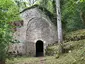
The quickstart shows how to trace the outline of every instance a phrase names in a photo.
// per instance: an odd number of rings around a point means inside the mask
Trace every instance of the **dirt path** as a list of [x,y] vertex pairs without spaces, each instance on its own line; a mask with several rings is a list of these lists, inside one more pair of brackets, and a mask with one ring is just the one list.
[[39,60],[31,62],[27,63],[29,62],[25,63],[23,64],[34,64],[38,63],[41,64],[45,64],[46,59],[43,57],[38,57]]
[[42,57],[40,57],[40,64],[45,64],[45,61],[46,59]]
[[46,62],[47,58],[45,57],[31,57],[29,58],[16,58],[13,60],[7,60],[6,64],[46,64]]

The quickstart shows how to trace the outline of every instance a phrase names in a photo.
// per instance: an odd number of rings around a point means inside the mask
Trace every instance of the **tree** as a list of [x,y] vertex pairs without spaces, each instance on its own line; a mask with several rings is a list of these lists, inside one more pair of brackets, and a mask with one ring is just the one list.
[[3,0],[5,1],[0,0],[0,64],[5,64],[6,57],[7,59],[8,57],[8,53],[7,55],[8,47],[9,43],[10,44],[12,40],[12,35],[11,37],[12,32],[12,30],[11,32],[12,26],[10,24],[10,22],[17,20],[19,20],[19,18],[17,14],[19,14],[18,11],[18,7],[14,4],[15,3],[11,1],[13,0]]
[[62,26],[61,17],[60,4],[60,0],[56,0],[56,6],[57,18],[57,23],[58,35],[58,43],[62,43],[63,39],[62,30]]
[[59,53],[63,52],[62,51],[62,45],[63,39],[62,30],[62,26],[61,17],[60,4],[60,0],[56,0],[56,6],[57,18],[57,25],[58,37],[58,41],[60,48],[59,46],[60,50],[59,48]]
[[85,18],[84,20],[85,12],[85,4],[84,6],[85,2],[84,0],[62,0],[61,4],[62,6],[61,5],[62,16],[63,28],[64,32],[68,32],[73,31],[80,29],[84,29],[85,27]]

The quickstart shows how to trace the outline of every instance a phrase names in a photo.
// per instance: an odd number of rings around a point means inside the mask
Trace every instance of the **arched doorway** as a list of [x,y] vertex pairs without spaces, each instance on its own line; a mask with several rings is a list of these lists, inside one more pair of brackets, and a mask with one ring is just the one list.
[[39,40],[36,42],[36,57],[41,56],[43,56],[44,55],[43,50],[44,50],[43,47],[43,41]]

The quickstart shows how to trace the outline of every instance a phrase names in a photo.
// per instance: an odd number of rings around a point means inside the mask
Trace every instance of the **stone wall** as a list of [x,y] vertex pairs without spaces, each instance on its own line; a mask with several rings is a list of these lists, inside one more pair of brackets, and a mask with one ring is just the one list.
[[9,47],[8,53],[12,54],[13,55],[25,55],[25,48],[23,43],[13,43],[15,44],[10,44]]
[[12,44],[10,47],[12,48],[9,49],[9,53],[11,51],[13,54],[14,50],[16,54],[20,53],[21,54],[25,54],[29,56],[35,56],[36,54],[36,43],[39,39],[40,40],[43,42],[44,46],[43,51],[44,49],[44,54],[45,52],[45,50],[48,45],[51,44],[55,43],[57,40],[57,30],[55,26],[51,21],[48,16],[47,16],[42,12],[44,11],[42,11],[36,7],[34,8],[28,9],[22,12],[20,15],[23,20],[23,26],[19,28],[17,26],[17,31],[13,34],[14,38],[15,39],[20,41],[21,43]]
[[36,50],[36,42],[39,40],[43,41],[44,45],[44,49],[47,48],[45,47],[49,45],[47,44],[51,44],[56,42],[57,40],[57,30],[55,26],[51,21],[41,10],[36,7],[36,8],[29,9],[25,11],[21,14],[21,18],[22,17],[24,21],[24,25],[26,28],[26,48],[27,46],[26,51],[28,52],[26,52],[29,56],[29,53],[33,53],[31,55],[35,56]]

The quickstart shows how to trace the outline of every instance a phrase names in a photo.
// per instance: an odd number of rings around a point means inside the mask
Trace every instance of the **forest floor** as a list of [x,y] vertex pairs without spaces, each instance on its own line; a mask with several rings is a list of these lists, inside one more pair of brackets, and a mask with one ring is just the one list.
[[[82,37],[80,36],[84,35],[83,36],[85,35],[85,30],[83,31],[82,31],[78,32],[80,31],[76,31],[76,34],[75,32],[71,33],[69,33],[71,34],[66,36],[68,37],[70,37],[66,39],[70,40],[68,39],[70,38],[72,40],[74,41],[69,41],[65,43],[72,45],[71,46],[73,47],[69,50],[69,52],[64,53],[57,58],[56,59],[56,54],[55,56],[51,56],[39,57],[19,57],[15,58],[12,60],[7,60],[6,64],[85,64],[85,41],[84,37]],[[75,41],[72,39],[76,37]],[[81,33],[80,32],[82,32],[82,35]],[[76,35],[77,34],[79,35]]]

